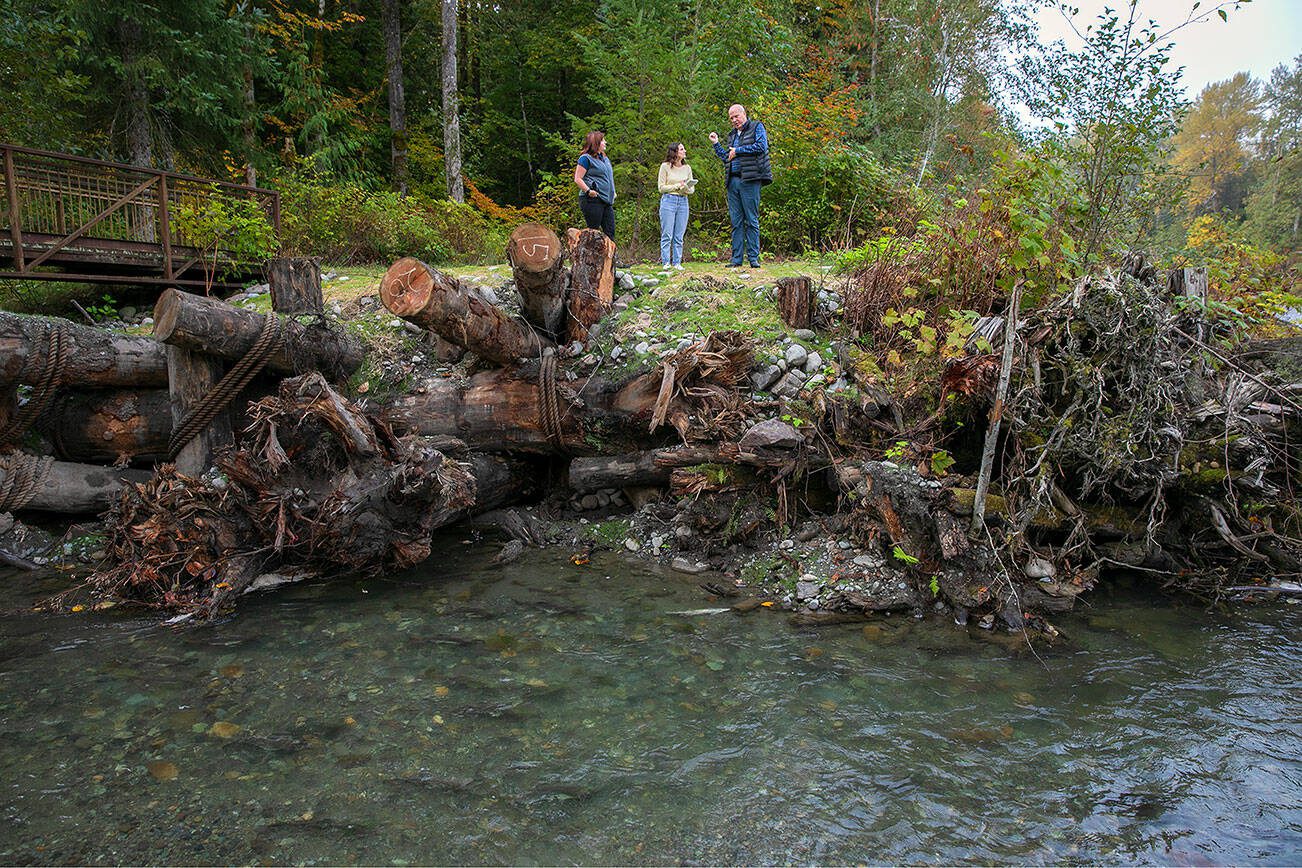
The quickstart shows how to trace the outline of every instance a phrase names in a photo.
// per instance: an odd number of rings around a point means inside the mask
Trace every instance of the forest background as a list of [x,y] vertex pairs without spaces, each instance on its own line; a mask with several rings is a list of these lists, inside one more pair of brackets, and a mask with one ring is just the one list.
[[281,251],[346,264],[415,255],[432,262],[499,260],[507,231],[526,218],[562,227],[582,224],[570,175],[583,132],[605,130],[619,188],[618,237],[625,258],[653,255],[658,243],[656,171],[669,142],[684,141],[699,177],[687,244],[692,259],[716,259],[725,248],[728,228],[720,165],[708,150],[706,133],[726,127],[726,106],[740,101],[769,128],[776,177],[761,206],[765,249],[780,255],[832,254],[848,267],[922,246],[946,246],[962,256],[985,256],[1060,282],[1123,250],[1143,247],[1167,264],[1209,264],[1215,287],[1264,313],[1293,306],[1302,222],[1302,55],[1261,81],[1242,73],[1189,98],[1169,54],[1183,24],[1231,18],[1242,2],[1194,2],[1178,21],[1149,21],[1141,2],[1075,22],[1077,39],[1043,46],[1034,32],[1034,0],[511,0],[502,4],[468,0],[0,0],[0,141],[275,187],[282,195]]

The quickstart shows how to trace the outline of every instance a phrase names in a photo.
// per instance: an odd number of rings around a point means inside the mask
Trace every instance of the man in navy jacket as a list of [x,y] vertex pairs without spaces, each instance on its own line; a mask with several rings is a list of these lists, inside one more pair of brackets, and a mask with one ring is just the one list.
[[732,233],[732,247],[729,267],[743,266],[743,253],[752,268],[760,267],[759,205],[761,188],[773,180],[766,129],[761,122],[749,119],[743,106],[738,104],[730,107],[728,117],[733,129],[729,136],[729,147],[725,149],[717,133],[711,131],[709,138],[716,154],[724,163],[726,173],[727,197]]

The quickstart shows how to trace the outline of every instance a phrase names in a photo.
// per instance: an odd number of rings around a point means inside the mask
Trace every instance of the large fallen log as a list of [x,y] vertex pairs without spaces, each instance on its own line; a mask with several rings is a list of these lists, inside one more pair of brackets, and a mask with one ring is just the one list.
[[[253,351],[263,333],[266,322],[265,315],[232,306],[221,300],[168,289],[160,296],[154,311],[154,336],[157,341],[230,361],[237,361]],[[349,335],[317,324],[305,326],[291,317],[281,320],[280,338],[266,361],[266,369],[282,375],[292,375],[318,370],[334,382],[342,382],[360,366],[364,353],[362,345]]]
[[610,310],[613,299],[615,243],[598,229],[579,230],[571,228],[567,234],[571,264],[570,287],[568,297],[567,340],[586,342],[591,328]]
[[521,361],[540,357],[544,348],[553,346],[552,342],[541,336],[523,319],[513,318],[484,298],[478,290],[432,268],[415,258],[404,257],[390,266],[380,283],[380,296],[387,309],[396,315],[437,334],[488,360],[504,365],[514,365]]
[[[109,468],[95,465],[39,459],[24,453],[12,452],[0,455],[0,512],[22,509],[67,514],[91,514],[103,511],[116,499],[125,484],[146,482],[151,476],[147,471]],[[18,492],[30,482],[30,492],[24,495]]]
[[668,486],[673,469],[716,462],[720,459],[721,449],[714,446],[674,447],[610,456],[576,457],[570,463],[568,477],[569,487],[577,493],[595,492],[602,489],[641,486]]
[[[742,417],[735,408],[741,397],[737,387],[750,367],[750,352],[743,339],[734,333],[714,334],[664,360],[659,368],[617,382],[597,377],[555,378],[557,425],[548,424],[545,378],[540,376],[540,366],[529,364],[507,371],[483,372],[464,379],[431,379],[379,409],[381,418],[398,432],[457,437],[473,449],[492,451],[560,452],[578,455],[632,451],[664,443],[669,426],[683,438],[700,433],[712,440],[735,432],[721,430]],[[668,424],[658,435],[649,427],[659,408]],[[667,379],[664,371],[671,365],[676,375]]]
[[555,341],[563,335],[569,274],[564,267],[564,252],[559,239],[552,230],[538,223],[526,223],[516,228],[511,234],[507,248],[507,259],[512,267],[515,285],[520,296],[523,315],[533,327]]
[[164,348],[151,338],[122,335],[60,319],[29,316],[0,312],[0,383],[34,385],[39,378],[49,354],[48,330],[56,327],[62,330],[65,338],[60,380],[63,385],[148,388],[165,386],[168,381]]
[[57,457],[70,461],[113,464],[119,462],[148,463],[164,458],[172,428],[172,420],[167,390],[161,389],[121,389],[117,390],[62,390],[48,411],[36,423],[37,430],[49,439]]
[[610,384],[584,380],[565,382],[564,387],[569,394],[582,397],[582,407],[567,399],[563,402],[558,430],[550,430],[545,420],[544,404],[537,378],[530,378],[519,372],[498,370],[479,373],[467,379],[431,379],[382,408],[380,417],[398,433],[458,437],[471,448],[489,451],[564,452],[583,454],[594,451],[594,444],[587,441],[589,427],[599,420]]

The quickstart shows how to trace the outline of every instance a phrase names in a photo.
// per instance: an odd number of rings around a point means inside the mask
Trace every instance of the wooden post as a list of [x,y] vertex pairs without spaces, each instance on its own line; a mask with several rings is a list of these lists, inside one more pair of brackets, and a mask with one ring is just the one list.
[[158,211],[160,240],[163,248],[164,264],[164,278],[170,280],[174,278],[171,242],[169,202],[169,190],[166,174],[160,174],[159,179],[159,200]]
[[579,230],[571,228],[567,234],[572,264],[568,309],[568,340],[586,342],[590,327],[595,324],[610,310],[613,300],[615,244],[598,229]]
[[776,298],[781,318],[786,325],[793,329],[811,329],[814,309],[814,295],[811,278],[803,276],[779,278],[776,282]]
[[[219,361],[205,354],[170,345],[167,349],[170,400],[174,427],[178,426],[189,411],[209,393],[221,378],[223,371]],[[214,450],[235,444],[229,414],[224,412],[218,415],[207,429],[194,437],[174,459],[178,472],[190,476],[199,476],[211,465]]]
[[16,174],[15,176],[12,150],[8,148],[3,148],[3,163],[6,180],[6,190],[8,202],[10,230],[13,244],[13,256],[17,272],[25,272],[25,260],[21,227],[21,212]]
[[552,230],[538,223],[525,223],[515,229],[511,234],[506,253],[508,261],[512,267],[516,287],[521,299],[523,315],[533,326],[554,339],[559,339],[563,331],[567,283],[560,240]]
[[273,311],[288,315],[308,314],[320,316],[324,311],[321,281],[320,258],[296,257],[283,257],[268,260],[267,271]]

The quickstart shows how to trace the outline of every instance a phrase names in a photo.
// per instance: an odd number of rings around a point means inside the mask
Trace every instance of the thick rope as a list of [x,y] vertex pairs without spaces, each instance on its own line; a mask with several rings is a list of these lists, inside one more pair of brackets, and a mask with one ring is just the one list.
[[558,452],[564,454],[568,453],[562,426],[562,417],[560,409],[560,397],[557,384],[557,355],[553,352],[542,355],[538,384],[540,403],[539,421],[542,429]]
[[275,313],[271,312],[266,315],[263,329],[253,347],[229,370],[209,393],[189,411],[173,432],[169,442],[168,459],[173,461],[190,441],[209,426],[212,422],[235,398],[262,369],[281,343],[282,323]]
[[32,395],[0,432],[0,445],[16,442],[48,408],[57,390],[63,381],[69,351],[70,337],[61,323],[46,323],[43,332],[45,349],[43,353],[38,350],[39,342],[35,341],[24,362],[21,379],[32,384]]
[[6,454],[0,454],[0,474],[4,474],[0,481],[0,513],[20,510],[30,502],[39,488],[47,479],[53,460],[51,456],[39,457],[27,453],[14,451]]

